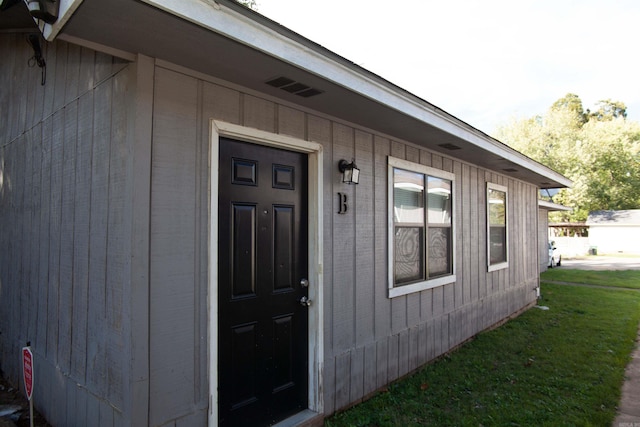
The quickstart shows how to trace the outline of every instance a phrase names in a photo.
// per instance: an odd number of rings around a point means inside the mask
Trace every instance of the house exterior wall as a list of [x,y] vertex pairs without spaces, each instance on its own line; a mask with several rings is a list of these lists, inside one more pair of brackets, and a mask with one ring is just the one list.
[[39,67],[29,67],[28,63],[33,53],[23,33],[0,33],[0,74],[6,79],[0,89],[0,225],[0,367],[14,384],[21,384],[20,348],[30,341],[34,355],[34,403],[53,425],[125,425],[131,399],[129,389],[131,344],[129,330],[130,304],[130,186],[131,166],[127,135],[131,110],[127,95],[132,86],[131,65],[112,57],[60,41],[43,45],[47,66],[46,84],[40,85],[41,73]]
[[598,255],[607,254],[625,253],[632,254],[640,254],[640,226],[626,225],[603,225],[593,224],[589,226],[589,235],[588,242],[590,247],[596,247]]
[[[20,378],[19,348],[31,340],[35,358],[35,404],[54,425],[206,425],[209,406],[208,253],[209,208],[209,126],[212,119],[323,144],[323,265],[324,369],[322,373],[325,415],[346,407],[534,302],[538,280],[537,191],[536,187],[340,120],[322,115],[172,65],[140,57],[135,64],[60,41],[46,45],[47,83],[40,87],[40,69],[27,67],[32,52],[21,34],[0,34],[0,72],[13,80],[0,89],[0,105],[8,121],[0,129],[0,355],[3,369],[16,384]],[[388,155],[455,174],[455,283],[391,299],[387,295],[387,160]],[[509,268],[487,273],[486,182],[508,187]],[[342,185],[337,169],[339,159],[354,157],[362,171],[359,186]],[[345,215],[338,215],[336,192],[346,193],[351,207]]]
[[[209,124],[212,119],[323,144],[324,159],[324,263],[324,361],[323,382],[325,415],[353,404],[384,385],[408,373],[535,301],[539,270],[537,189],[530,185],[376,133],[330,117],[322,116],[169,64],[161,63],[155,69],[151,241],[151,313],[150,420],[153,425],[176,421],[176,415],[205,423],[207,386],[199,376],[206,372],[207,354],[206,326],[207,268],[206,231],[208,218],[207,199]],[[455,173],[456,283],[392,299],[387,298],[387,159],[389,155]],[[509,200],[509,268],[488,273],[486,257],[486,185],[488,181],[507,187]],[[361,171],[359,186],[342,185],[336,166],[340,159],[354,157]],[[346,215],[338,215],[336,192],[346,193],[351,207]],[[184,364],[184,360],[194,360],[194,364]]]

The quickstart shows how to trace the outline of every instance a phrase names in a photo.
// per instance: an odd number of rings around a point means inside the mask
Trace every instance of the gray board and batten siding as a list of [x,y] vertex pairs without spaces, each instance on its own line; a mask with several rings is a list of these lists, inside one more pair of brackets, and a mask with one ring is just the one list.
[[[308,110],[167,63],[142,57],[131,63],[61,41],[47,44],[48,77],[46,86],[39,86],[39,69],[27,67],[28,47],[21,35],[0,34],[3,75],[11,75],[14,83],[0,88],[5,123],[1,129],[0,164],[2,168],[0,256],[0,364],[14,382],[19,378],[18,349],[30,339],[36,359],[35,405],[56,425],[206,425],[209,407],[208,250],[211,119],[322,144],[323,151],[323,267],[324,365],[322,374],[325,415],[346,407],[534,302],[538,282],[537,187],[436,153],[411,143]],[[455,174],[455,283],[388,299],[387,156],[403,159]],[[486,182],[508,187],[509,268],[487,273]],[[336,163],[341,159],[355,158],[361,171],[359,186],[342,185]],[[336,192],[347,193],[350,208],[345,215],[338,214]]]
[[61,41],[46,44],[47,75],[45,84],[40,86],[41,70],[28,64],[33,53],[23,33],[2,33],[0,37],[0,70],[6,80],[0,89],[1,120],[0,137],[0,367],[16,385],[21,377],[20,348],[30,341],[34,355],[34,403],[54,425],[122,425],[122,414],[130,412],[131,392],[130,388],[132,347],[131,336],[131,186],[133,171],[130,154],[130,134],[132,103],[128,96],[135,83],[134,67],[123,60]]

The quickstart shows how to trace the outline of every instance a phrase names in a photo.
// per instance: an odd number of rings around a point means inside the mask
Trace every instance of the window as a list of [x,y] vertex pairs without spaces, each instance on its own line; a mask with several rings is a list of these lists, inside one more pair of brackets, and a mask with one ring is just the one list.
[[507,194],[507,188],[496,184],[487,183],[487,210],[488,258],[488,271],[492,271],[508,267],[507,226],[508,201]]
[[454,282],[453,247],[454,237],[453,222],[453,194],[454,174],[399,159],[388,157],[389,169],[389,297],[402,295]]

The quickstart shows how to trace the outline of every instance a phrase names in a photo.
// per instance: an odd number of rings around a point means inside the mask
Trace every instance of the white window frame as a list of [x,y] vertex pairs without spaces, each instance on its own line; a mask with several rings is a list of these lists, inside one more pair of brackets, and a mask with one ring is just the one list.
[[[510,207],[508,187],[496,184],[491,182],[487,182],[486,189],[486,221],[487,227],[486,231],[487,251],[487,268],[488,272],[504,269],[509,267],[509,209]],[[491,264],[491,253],[490,226],[491,228],[490,219],[490,205],[489,194],[490,190],[500,191],[505,193],[505,239],[506,249],[505,251],[506,261],[494,264]]]
[[[455,257],[456,251],[455,202],[454,197],[457,197],[454,191],[455,185],[455,174],[431,167],[388,156],[388,187],[387,191],[388,199],[388,297],[392,298],[441,286],[456,282],[455,270],[456,272]],[[415,283],[394,287],[394,252],[395,244],[394,239],[395,233],[393,207],[394,209],[394,168],[397,168],[451,181],[452,192],[451,215],[451,251],[452,274],[432,279],[428,279]],[[425,247],[425,258],[429,248]],[[425,228],[429,225],[425,224]]]

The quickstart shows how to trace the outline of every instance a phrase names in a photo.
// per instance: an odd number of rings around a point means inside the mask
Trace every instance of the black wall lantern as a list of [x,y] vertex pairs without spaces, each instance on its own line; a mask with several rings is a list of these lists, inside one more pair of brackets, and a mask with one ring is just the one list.
[[342,158],[339,163],[339,169],[343,176],[342,181],[343,183],[352,184],[358,184],[359,180],[359,175],[360,171],[357,167],[353,158],[350,163]]
[[59,4],[54,0],[25,0],[27,4],[29,12],[33,18],[39,19],[49,24],[53,24],[57,20],[58,16],[59,9]]

